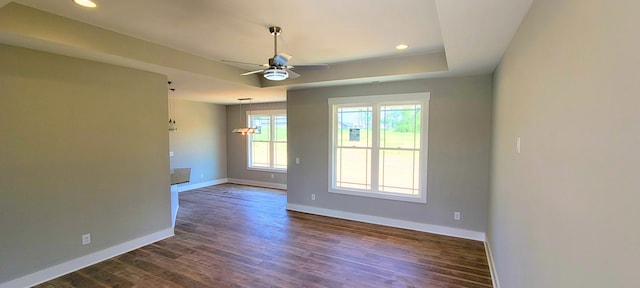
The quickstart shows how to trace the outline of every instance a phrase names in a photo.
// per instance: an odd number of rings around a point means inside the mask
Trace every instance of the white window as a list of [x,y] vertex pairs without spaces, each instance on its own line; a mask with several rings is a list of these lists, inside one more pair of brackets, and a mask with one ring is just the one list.
[[387,199],[426,203],[427,143],[429,93],[412,93],[391,95],[333,98],[329,98],[330,119],[329,192]]
[[248,143],[248,168],[258,170],[268,170],[272,171],[285,172],[287,168],[287,121],[286,110],[264,110],[260,111],[247,111],[247,119],[250,127],[258,128],[256,134],[249,134]]

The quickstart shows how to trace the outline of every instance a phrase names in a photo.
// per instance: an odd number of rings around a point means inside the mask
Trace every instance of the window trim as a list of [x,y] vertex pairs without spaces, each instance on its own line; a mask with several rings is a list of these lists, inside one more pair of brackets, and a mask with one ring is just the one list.
[[[270,133],[271,133],[269,142],[270,164],[271,167],[255,167],[251,166],[252,160],[251,154],[252,134],[248,135],[247,141],[247,148],[246,152],[247,160],[246,164],[247,170],[267,172],[280,173],[286,174],[288,168],[278,168],[272,167],[275,165],[274,150],[274,143],[289,143],[287,138],[287,142],[275,141],[275,137],[276,129],[270,129]],[[271,122],[272,127],[275,127],[275,116],[280,116],[284,115],[287,119],[288,123],[287,110],[285,109],[275,109],[273,110],[256,110],[246,111],[246,115],[247,127],[252,127],[251,118],[253,116],[270,116]],[[262,142],[267,142],[265,141],[259,141]]]
[[[332,193],[382,199],[421,203],[427,203],[427,190],[428,152],[429,112],[430,92],[421,92],[419,93],[392,94],[369,96],[341,97],[333,98],[328,98],[329,114],[328,165],[328,192]],[[379,183],[374,183],[379,177],[377,167],[379,167],[379,155],[375,155],[380,148],[379,136],[380,124],[379,116],[380,111],[379,107],[383,105],[414,104],[417,103],[421,104],[420,127],[420,141],[421,145],[419,151],[420,155],[419,164],[419,184],[418,195],[404,195],[397,193],[358,189],[339,188],[335,186],[336,182],[335,176],[335,162],[336,128],[337,108],[352,106],[360,106],[369,105],[373,107],[372,118],[372,131],[376,131],[372,134],[371,162],[372,161],[371,169],[372,187],[377,187]]]

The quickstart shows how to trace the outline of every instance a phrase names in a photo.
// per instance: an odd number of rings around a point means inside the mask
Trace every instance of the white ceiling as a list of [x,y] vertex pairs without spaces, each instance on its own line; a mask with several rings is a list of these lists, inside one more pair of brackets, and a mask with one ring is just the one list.
[[[100,51],[95,48],[84,48],[77,44],[65,43],[63,37],[44,39],[8,28],[3,31],[0,24],[0,42],[143,69],[166,74],[175,84],[177,98],[226,104],[237,102],[236,98],[255,97],[255,103],[286,100],[286,90],[301,86],[367,82],[372,80],[381,81],[489,73],[495,68],[511,38],[528,9],[532,0],[301,0],[258,1],[252,0],[179,0],[95,0],[99,8],[90,9],[77,6],[70,0],[18,0],[13,2],[82,22],[74,25],[80,26],[84,23],[173,49],[166,57],[181,51],[201,58],[203,62],[214,61],[218,71],[229,64],[217,65],[221,59],[264,64],[273,54],[273,39],[266,28],[273,25],[281,26],[283,31],[278,40],[278,50],[294,56],[289,63],[293,65],[327,63],[331,68],[323,72],[300,70],[298,81],[247,85],[243,79],[237,80],[222,75],[227,72],[205,72],[199,67],[185,67],[150,61],[145,63],[144,57]],[[446,52],[446,66],[442,68],[407,68],[406,72],[385,72],[383,67],[391,67],[403,57],[426,63]],[[237,65],[228,69],[234,76],[243,70],[255,70],[250,66]],[[401,43],[409,44],[409,49],[402,51],[395,50],[395,46]],[[381,65],[382,69],[371,69],[372,61]],[[12,1],[0,0],[0,6]],[[367,67],[368,71],[355,71]]]

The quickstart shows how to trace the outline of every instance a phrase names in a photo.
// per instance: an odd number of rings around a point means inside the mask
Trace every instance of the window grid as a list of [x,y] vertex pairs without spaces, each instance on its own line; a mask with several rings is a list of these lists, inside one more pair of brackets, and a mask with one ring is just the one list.
[[[380,170],[381,179],[380,180],[379,191],[386,192],[390,192],[403,193],[413,195],[419,194],[419,182],[416,176],[416,171],[420,170],[418,163],[420,147],[418,141],[420,134],[419,126],[420,104],[412,105],[380,105],[381,125],[378,130],[382,138],[380,141],[381,158],[379,163],[381,163]],[[411,152],[411,165],[413,172],[411,175],[410,187],[395,186],[386,184],[387,152],[392,151],[403,152],[401,151]],[[409,112],[412,114],[404,114],[405,116],[414,115],[409,127],[407,127],[409,131],[414,131],[411,134],[411,143],[413,148],[393,147],[386,142],[390,137],[386,135],[389,130],[387,126],[389,122],[387,119],[389,112],[403,114],[403,112]],[[407,191],[405,192],[396,192],[398,191]]]
[[[329,192],[413,202],[426,202],[426,185],[427,135],[427,116],[423,115],[428,109],[429,93],[424,93],[391,95],[400,97],[372,96],[333,98],[329,99],[331,115],[330,122],[332,134],[330,142]],[[366,125],[353,125],[349,119],[355,111],[368,111],[366,119]],[[349,159],[361,159],[361,164],[351,163]],[[356,141],[350,137],[354,134],[349,130],[356,130]],[[364,151],[358,157],[356,151]],[[367,171],[363,175],[362,170]]]
[[[347,106],[336,109],[338,125],[336,150],[337,150],[335,162],[337,162],[336,183],[336,187],[351,188],[357,185],[365,188],[360,188],[366,190],[370,190],[372,186],[372,174],[370,169],[372,160],[372,143],[373,139],[370,139],[372,126],[373,110],[373,106]],[[344,175],[345,169],[341,168],[350,163],[345,162],[345,156],[344,152],[350,150],[364,150],[365,154],[365,166],[364,181],[358,182],[352,182],[345,180],[346,176]],[[345,131],[343,127],[346,126],[346,122],[350,122],[357,129],[364,129],[365,139],[364,143],[352,144],[350,131]],[[349,141],[345,141],[345,134],[349,136]]]
[[248,157],[247,165],[249,169],[276,171],[286,171],[287,167],[287,160],[286,145],[287,141],[286,128],[287,123],[286,114],[283,110],[266,110],[264,111],[255,111],[247,112],[247,119],[249,127],[257,127],[260,132],[255,134],[250,134],[248,140]]

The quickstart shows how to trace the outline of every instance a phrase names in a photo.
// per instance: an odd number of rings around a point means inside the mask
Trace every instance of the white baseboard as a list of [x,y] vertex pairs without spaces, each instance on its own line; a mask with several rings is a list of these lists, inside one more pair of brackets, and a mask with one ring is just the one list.
[[164,239],[173,236],[175,231],[171,228],[157,232],[129,241],[68,261],[21,277],[7,282],[1,283],[0,288],[14,288],[31,287],[80,269],[103,261],[147,245]]
[[178,193],[187,191],[206,187],[226,183],[231,183],[245,185],[255,186],[269,188],[286,190],[288,185],[283,184],[267,182],[250,180],[234,178],[222,178],[220,179],[192,184],[177,184]]
[[425,232],[474,240],[481,241],[485,241],[485,233],[474,231],[437,225],[421,223],[409,221],[369,215],[355,213],[329,209],[290,203],[287,203],[286,209],[289,210],[313,214],[356,221],[387,226]]
[[177,184],[177,188],[179,193],[191,190],[207,187],[209,186],[221,184],[229,182],[227,178],[220,178],[222,179],[218,179],[210,181],[202,182],[191,184]]
[[259,181],[241,179],[233,178],[228,178],[228,183],[230,183],[246,185],[262,187],[286,190],[288,185],[284,184],[274,183]]
[[490,271],[493,285],[494,288],[500,288],[499,279],[497,273],[493,256],[490,244],[488,239],[487,238],[484,242]]

